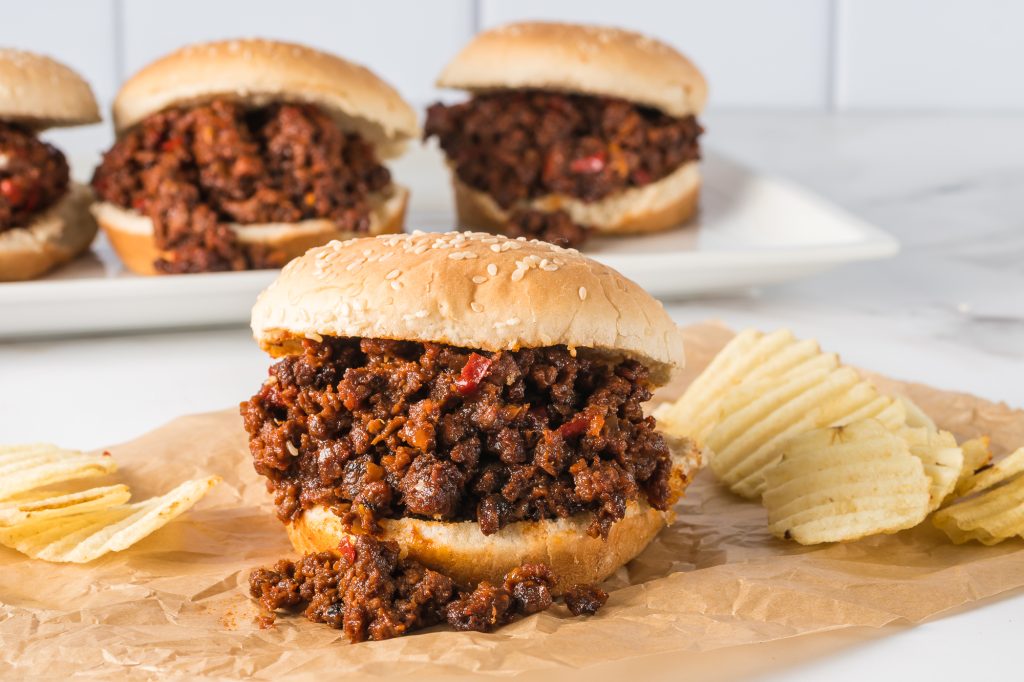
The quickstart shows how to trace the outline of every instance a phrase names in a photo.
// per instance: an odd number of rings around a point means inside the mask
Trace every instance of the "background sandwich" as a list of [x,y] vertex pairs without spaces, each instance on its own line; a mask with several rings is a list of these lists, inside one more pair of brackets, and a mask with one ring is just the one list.
[[91,198],[89,189],[71,182],[68,164],[63,154],[53,146],[38,139],[37,134],[47,128],[95,123],[100,120],[97,104],[90,87],[75,71],[48,57],[12,49],[0,49],[0,281],[24,280],[37,277],[86,250],[95,236],[97,228],[88,211]]
[[680,332],[658,302],[623,276],[574,252],[541,242],[474,233],[416,234],[328,244],[292,262],[255,305],[252,322],[255,338],[277,361],[259,392],[241,406],[256,470],[264,476],[296,549],[306,552],[335,550],[348,534],[372,533],[399,543],[410,558],[470,586],[484,579],[500,585],[503,575],[525,563],[547,563],[561,587],[599,581],[640,552],[672,516],[672,508],[701,462],[693,444],[662,434],[642,405],[684,360]]
[[474,96],[467,102],[452,106],[436,104],[428,108],[425,136],[437,137],[451,167],[460,225],[535,237],[569,246],[581,244],[587,229],[606,234],[648,232],[678,226],[696,211],[700,184],[698,138],[702,130],[695,118],[703,109],[706,98],[706,82],[693,64],[670,46],[645,36],[619,29],[552,23],[516,23],[481,33],[450,62],[438,79],[438,86],[466,90]]
[[392,88],[368,70],[343,59],[303,46],[266,40],[250,39],[191,45],[154,62],[132,77],[119,92],[112,110],[119,139],[94,174],[93,187],[99,199],[93,211],[124,263],[137,273],[175,273],[277,267],[311,247],[336,238],[401,231],[408,192],[394,183],[380,159],[396,156],[418,132],[414,110]]

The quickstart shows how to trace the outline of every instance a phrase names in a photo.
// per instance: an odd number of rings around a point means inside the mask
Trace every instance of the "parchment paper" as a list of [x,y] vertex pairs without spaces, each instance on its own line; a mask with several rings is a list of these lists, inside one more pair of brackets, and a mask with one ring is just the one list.
[[[257,612],[245,591],[248,571],[292,552],[281,526],[273,516],[261,480],[253,473],[236,410],[184,417],[133,442],[110,448],[122,468],[115,478],[129,482],[137,498],[164,491],[186,478],[216,472],[225,481],[197,508],[133,548],[84,566],[55,565],[26,559],[12,550],[0,549],[0,670],[5,676],[192,677],[398,675],[550,672],[671,652],[707,651],[838,629],[913,622],[1024,586],[1024,542],[1015,539],[994,547],[950,545],[929,523],[908,531],[845,545],[805,548],[769,537],[762,508],[722,491],[707,471],[691,486],[678,518],[641,556],[610,579],[611,599],[596,618],[574,618],[562,606],[489,634],[455,633],[439,628],[385,642],[349,645],[338,632],[298,617],[281,617],[275,629],[261,631],[252,621]],[[884,380],[887,388],[905,392],[941,424],[960,436],[989,433],[997,453],[1024,443],[1024,412],[965,395]],[[688,371],[659,395],[673,398],[731,334],[720,326],[688,327]]]

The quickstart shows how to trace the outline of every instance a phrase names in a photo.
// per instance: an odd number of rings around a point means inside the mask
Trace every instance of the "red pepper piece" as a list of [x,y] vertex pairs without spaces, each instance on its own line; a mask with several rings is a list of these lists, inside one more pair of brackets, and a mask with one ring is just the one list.
[[558,429],[558,433],[564,438],[569,438],[581,436],[589,430],[591,423],[591,419],[583,414],[578,416],[563,424]]
[[575,159],[570,164],[570,168],[571,172],[579,174],[596,174],[601,172],[606,166],[607,156],[604,152],[600,152],[590,155]]
[[492,363],[491,359],[476,353],[472,353],[463,368],[459,377],[455,382],[455,389],[461,395],[466,396],[476,391],[489,369]]
[[344,537],[340,542],[338,546],[339,553],[344,557],[349,564],[354,564],[357,557],[357,550],[351,543],[348,537]]
[[21,204],[24,199],[23,191],[20,185],[10,178],[6,178],[0,181],[0,194],[13,206],[17,206]]
[[164,141],[161,145],[161,150],[168,153],[177,151],[182,145],[182,141],[180,137],[173,137]]

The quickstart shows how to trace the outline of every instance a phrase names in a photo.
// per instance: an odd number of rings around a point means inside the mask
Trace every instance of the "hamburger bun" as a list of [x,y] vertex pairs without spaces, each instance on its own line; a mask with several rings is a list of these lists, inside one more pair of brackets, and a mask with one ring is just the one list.
[[366,68],[339,57],[301,45],[262,39],[239,39],[191,45],[180,49],[148,65],[129,79],[118,93],[113,106],[114,127],[120,133],[163,109],[226,97],[254,106],[261,106],[273,101],[307,102],[320,106],[334,118],[343,130],[359,133],[372,144],[383,159],[399,155],[409,139],[419,135],[416,112],[392,87]]
[[88,83],[72,69],[48,57],[16,49],[0,48],[0,120],[14,122],[39,130],[52,127],[71,126],[100,122],[99,109],[93,93]]
[[29,225],[17,227],[0,232],[0,281],[18,281],[36,278],[58,266],[75,258],[89,247],[97,232],[97,225],[87,210],[93,196],[86,186],[72,184],[68,192],[57,204],[37,215]]
[[[156,275],[154,261],[168,254],[158,249],[154,242],[152,221],[146,216],[132,210],[122,208],[108,202],[98,202],[91,205],[91,211],[121,260],[130,271],[143,275]],[[313,219],[289,224],[276,223],[266,224],[231,225],[241,244],[261,243],[284,252],[286,259],[291,260],[300,256],[312,247],[324,244],[332,240],[354,238],[356,234],[338,229],[333,222],[323,219]],[[409,193],[406,188],[392,184],[390,194],[371,197],[370,235],[393,233],[402,231]]]
[[301,352],[301,340],[325,336],[382,338],[440,343],[489,351],[558,345],[582,349],[616,358],[633,358],[649,367],[654,384],[666,383],[672,371],[684,365],[682,333],[658,301],[617,272],[572,250],[544,242],[477,233],[414,233],[332,243],[313,249],[287,265],[275,282],[259,295],[252,313],[252,330],[261,347],[275,357]]
[[[251,320],[255,339],[274,357],[302,352],[301,340],[327,336],[384,338],[439,343],[490,351],[557,345],[611,359],[634,358],[649,367],[654,384],[663,384],[684,361],[681,332],[657,301],[622,275],[573,251],[546,243],[478,233],[414,233],[332,243],[313,249],[284,268],[278,279],[259,296]],[[546,562],[559,578],[558,591],[575,583],[598,582],[641,552],[673,515],[637,502],[630,504],[626,517],[612,526],[607,540],[586,535],[590,516],[511,523],[492,535],[484,535],[475,521],[452,522],[414,518],[382,519],[383,537],[400,543],[403,553],[468,585],[484,580],[500,581],[506,571],[526,561]],[[298,552],[334,550],[346,533],[337,514],[324,507],[309,509],[288,525],[288,535]],[[701,454],[691,441],[666,437],[674,463],[670,484],[674,499],[681,495],[701,464]]]
[[476,92],[506,89],[541,89],[620,98],[659,109],[672,116],[680,117],[702,113],[707,97],[707,87],[703,76],[693,63],[669,45],[644,35],[616,28],[557,23],[527,22],[509,24],[480,33],[446,66],[437,82],[438,86]]
[[[556,594],[574,585],[600,582],[641,553],[660,531],[675,519],[674,511],[658,511],[641,501],[629,503],[625,517],[612,526],[606,539],[590,537],[586,532],[591,518],[583,513],[567,519],[514,522],[490,535],[484,535],[475,521],[447,522],[410,518],[380,520],[382,540],[396,540],[402,549],[402,554],[451,577],[460,585],[471,586],[483,580],[499,585],[507,572],[524,563],[544,563],[550,567],[557,579]],[[325,507],[319,506],[308,510],[285,527],[295,550],[302,553],[334,550],[348,534],[339,517]],[[672,449],[675,464],[674,492],[681,496],[702,464],[702,454],[691,441],[666,439]]]
[[[698,162],[688,162],[663,179],[641,187],[633,187],[598,201],[588,202],[572,197],[556,195],[547,195],[525,203],[524,207],[545,211],[565,210],[575,223],[587,226],[599,233],[614,234],[642,233],[665,230],[679,225],[691,218],[697,212],[701,182]],[[457,215],[461,226],[492,231],[503,231],[511,213],[499,206],[490,195],[465,185],[453,172],[452,177]]]

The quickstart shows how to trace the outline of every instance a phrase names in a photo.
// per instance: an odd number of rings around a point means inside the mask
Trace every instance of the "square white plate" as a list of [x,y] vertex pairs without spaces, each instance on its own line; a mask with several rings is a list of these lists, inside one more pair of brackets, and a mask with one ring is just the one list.
[[[847,262],[893,256],[899,245],[891,236],[785,181],[757,174],[711,152],[703,163],[704,184],[700,216],[686,227],[660,234],[625,238],[592,238],[584,252],[616,269],[660,298],[677,298],[771,283],[801,277]],[[0,284],[0,338],[34,335],[100,332],[227,324],[247,321],[257,293],[274,279],[276,270],[141,278],[124,271],[102,236],[87,256],[39,281]],[[439,154],[434,148],[416,148],[391,167],[396,178],[413,189],[407,229],[446,230],[455,226],[447,175]]]

